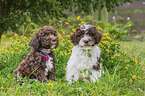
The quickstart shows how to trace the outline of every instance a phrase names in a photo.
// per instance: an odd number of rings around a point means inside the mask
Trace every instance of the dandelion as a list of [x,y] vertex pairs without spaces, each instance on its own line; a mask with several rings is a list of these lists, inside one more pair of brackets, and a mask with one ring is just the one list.
[[102,35],[107,36],[109,35],[109,33],[105,33]]
[[15,32],[14,36],[17,37],[18,36]]
[[0,55],[2,54],[1,52]]
[[124,55],[128,54],[126,53],[128,52],[124,52]]
[[65,50],[64,54],[67,55],[67,52]]
[[11,51],[11,54],[15,53],[13,52],[15,51]]
[[61,79],[59,79],[59,82],[61,82]]
[[135,63],[136,64],[139,62],[136,60]]
[[51,82],[46,85],[50,86],[53,86],[53,84]]
[[2,37],[5,38],[7,36],[3,34]]
[[80,20],[80,16],[79,17],[78,15],[77,20]]
[[25,44],[21,44],[21,47],[24,47]]
[[133,25],[129,24],[128,27],[129,25],[129,27]]
[[131,49],[129,48],[131,47],[127,46],[128,49]]
[[112,40],[111,37],[107,37],[107,39]]
[[126,63],[127,61],[125,58],[124,62]]
[[128,67],[125,67],[126,70],[128,70]]
[[65,31],[62,31],[62,34],[65,34]]
[[134,80],[130,79],[129,82],[130,83]]
[[48,92],[49,93],[50,93],[49,89]]
[[68,25],[70,23],[66,22],[64,23]]
[[136,80],[136,75],[133,75],[132,78]]
[[117,57],[121,56],[119,55],[121,54],[117,54]]
[[66,35],[67,38],[71,37],[69,36],[71,35]]
[[110,51],[107,49],[106,50],[109,54]]
[[103,29],[99,26],[97,26],[97,29],[101,30]]
[[77,29],[72,29],[73,32],[77,31],[75,30]]

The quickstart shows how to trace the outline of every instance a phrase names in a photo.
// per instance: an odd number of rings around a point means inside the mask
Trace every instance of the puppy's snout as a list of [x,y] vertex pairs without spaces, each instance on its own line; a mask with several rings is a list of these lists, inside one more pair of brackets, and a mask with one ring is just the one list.
[[84,43],[87,44],[88,44],[89,41],[88,40],[84,40]]
[[57,38],[52,38],[51,42],[53,43],[57,43]]

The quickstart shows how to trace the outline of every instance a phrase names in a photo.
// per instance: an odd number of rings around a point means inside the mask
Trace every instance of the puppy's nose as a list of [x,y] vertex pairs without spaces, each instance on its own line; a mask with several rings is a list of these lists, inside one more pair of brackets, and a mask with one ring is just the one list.
[[88,40],[84,40],[84,43],[87,44],[88,44],[89,41]]
[[57,43],[57,38],[52,38],[51,42],[53,43]]

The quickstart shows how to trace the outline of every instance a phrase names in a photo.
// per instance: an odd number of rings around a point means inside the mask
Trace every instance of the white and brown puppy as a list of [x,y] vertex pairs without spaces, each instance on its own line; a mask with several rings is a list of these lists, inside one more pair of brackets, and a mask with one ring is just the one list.
[[[45,81],[49,79],[51,80],[55,80],[55,71],[56,67],[55,65],[56,61],[55,59],[55,55],[52,49],[52,48],[56,48],[58,45],[58,39],[56,30],[54,28],[46,27],[42,27],[44,28],[40,28],[35,34],[29,43],[31,47],[32,47],[30,52],[28,54],[22,61],[14,71],[14,75],[15,75],[17,81],[18,76],[24,77],[28,77],[28,78],[37,80],[41,81]],[[50,49],[48,52],[47,49]]]
[[66,80],[71,82],[72,80],[76,81],[82,79],[86,81],[90,81],[95,82],[101,75],[101,70],[100,55],[101,51],[99,47],[97,45],[100,41],[102,37],[102,33],[101,33],[94,27],[93,26],[86,23],[82,25],[81,26],[81,27],[76,28],[76,32],[75,32],[70,36],[72,43],[73,41],[74,46],[72,50],[72,53],[70,58],[67,64],[66,76]]

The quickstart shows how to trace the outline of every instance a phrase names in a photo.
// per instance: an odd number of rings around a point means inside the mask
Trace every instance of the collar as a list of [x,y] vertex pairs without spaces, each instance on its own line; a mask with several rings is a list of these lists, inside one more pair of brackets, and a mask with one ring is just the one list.
[[50,54],[51,53],[50,49],[49,51],[41,50],[40,51],[46,54]]

